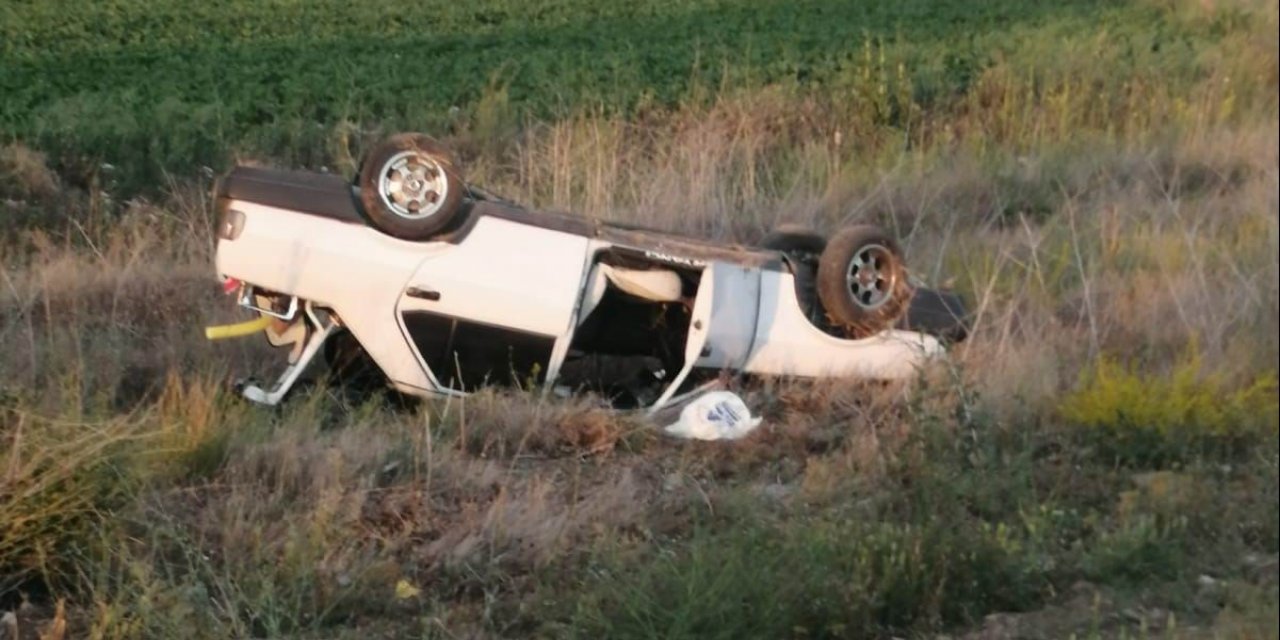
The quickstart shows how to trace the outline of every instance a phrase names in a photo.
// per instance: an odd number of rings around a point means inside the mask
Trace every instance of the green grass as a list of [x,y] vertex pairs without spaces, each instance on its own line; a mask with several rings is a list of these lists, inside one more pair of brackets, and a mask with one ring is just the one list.
[[863,0],[780,2],[769,0],[597,3],[586,0],[546,3],[489,0],[479,3],[425,2],[408,11],[398,2],[270,2],[221,5],[188,0],[7,3],[0,16],[0,137],[17,139],[52,153],[58,167],[96,174],[101,162],[116,167],[107,177],[128,192],[155,185],[162,173],[190,174],[202,166],[224,169],[233,154],[267,155],[295,165],[334,165],[339,125],[386,131],[413,129],[445,133],[493,120],[496,96],[501,119],[560,117],[592,108],[631,114],[696,102],[721,93],[776,86],[799,95],[826,95],[850,120],[850,134],[862,124],[887,129],[891,137],[923,135],[922,113],[995,98],[981,81],[994,70],[1008,76],[1012,110],[1063,99],[1073,111],[1085,104],[1059,86],[1073,81],[1097,111],[1089,124],[1124,128],[1130,122],[1107,115],[1118,109],[1148,110],[1148,92],[1190,97],[1190,87],[1215,68],[1208,52],[1248,27],[1238,10],[1227,8],[1201,20],[1184,20],[1159,5],[1098,0],[880,3]]
[[[1026,436],[975,423],[983,451],[975,463],[974,450],[954,446],[954,432],[919,433],[925,464],[898,465],[880,487],[856,483],[841,487],[855,498],[772,511],[753,497],[702,522],[686,539],[656,544],[637,558],[606,542],[574,595],[568,627],[581,637],[648,638],[912,637],[980,623],[989,612],[1031,612],[1075,589],[1120,596],[1130,604],[1156,601],[1147,590],[1164,590],[1189,619],[1199,616],[1196,579],[1203,574],[1239,581],[1249,570],[1238,561],[1253,545],[1274,546],[1274,537],[1260,540],[1245,532],[1261,528],[1273,535],[1277,509],[1268,503],[1275,492],[1254,495],[1234,482],[1247,477],[1274,478],[1274,461],[1254,460],[1227,474],[1207,466],[1168,476],[1196,495],[1180,503],[1158,490],[1130,500],[1130,477],[1112,471],[1104,459],[1081,454],[1043,454],[1050,443],[1079,446],[1067,433]],[[1089,619],[1113,616],[1078,604],[1046,628],[1023,629],[1034,637],[1061,637],[1088,627]],[[1089,492],[1071,486],[1083,477],[1097,484]]]

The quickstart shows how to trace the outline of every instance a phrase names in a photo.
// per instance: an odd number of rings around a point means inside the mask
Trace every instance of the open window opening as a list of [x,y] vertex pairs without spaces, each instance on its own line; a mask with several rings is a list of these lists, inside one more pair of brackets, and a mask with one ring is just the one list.
[[554,337],[524,332],[421,310],[402,313],[406,330],[431,373],[442,387],[457,391],[472,391],[486,385],[525,387],[535,386],[543,381],[554,342]]
[[672,265],[616,248],[597,254],[582,295],[577,327],[556,382],[575,391],[590,391],[603,395],[617,408],[635,408],[652,404],[684,366],[686,345],[690,329],[693,305],[702,275],[701,268]]

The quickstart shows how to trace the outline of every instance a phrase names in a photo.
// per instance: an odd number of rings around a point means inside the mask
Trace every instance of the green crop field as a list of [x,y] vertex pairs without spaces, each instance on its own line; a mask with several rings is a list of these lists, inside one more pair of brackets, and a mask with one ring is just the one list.
[[[1280,638],[1280,369],[1280,7],[1275,0],[527,0],[225,0],[0,0],[0,638],[712,638],[1203,639]],[[277,410],[247,405],[232,391],[234,378],[278,373],[285,356],[259,340],[205,341],[200,328],[246,318],[220,291],[214,269],[210,181],[235,161],[352,174],[363,153],[385,134],[419,129],[451,146],[467,179],[516,201],[751,245],[782,222],[830,233],[849,224],[878,223],[898,237],[913,276],[963,295],[974,312],[971,336],[909,384],[725,378],[764,423],[738,442],[684,442],[661,433],[668,419],[603,410],[597,397],[559,398],[536,389],[491,389],[459,399],[415,402],[340,387],[322,366]]]
[[[403,2],[271,1],[227,4],[186,0],[31,1],[6,2],[0,15],[0,134],[54,153],[65,163],[97,161],[121,167],[129,188],[145,187],[165,172],[189,173],[200,166],[225,167],[233,152],[264,155],[306,165],[330,161],[331,133],[338,123],[439,132],[475,116],[485,98],[499,91],[514,116],[556,117],[592,108],[631,113],[646,107],[667,108],[727,90],[780,86],[799,93],[818,92],[849,103],[875,100],[857,93],[872,70],[893,84],[894,97],[927,110],[947,105],[970,91],[986,69],[1006,65],[1031,80],[1052,82],[1088,56],[1106,64],[1095,73],[1104,81],[1159,78],[1174,90],[1189,88],[1216,42],[1244,19],[1228,10],[1206,23],[1181,23],[1151,4],[1099,0],[1035,1],[910,0],[890,3],[865,0],[558,2],[420,2],[407,9]],[[882,123],[906,130],[906,105],[881,114]]]

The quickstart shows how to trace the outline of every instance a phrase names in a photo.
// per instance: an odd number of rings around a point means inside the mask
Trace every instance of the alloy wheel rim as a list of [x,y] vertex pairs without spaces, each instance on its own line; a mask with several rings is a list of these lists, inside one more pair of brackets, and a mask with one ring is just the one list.
[[897,275],[893,265],[894,260],[892,252],[881,244],[870,244],[858,249],[850,263],[846,275],[846,285],[854,302],[862,309],[870,311],[880,308],[891,299],[896,283]]
[[444,167],[436,160],[417,151],[405,151],[394,155],[385,162],[379,171],[378,192],[382,202],[393,214],[406,219],[419,220],[431,217],[440,211],[449,193],[449,186]]

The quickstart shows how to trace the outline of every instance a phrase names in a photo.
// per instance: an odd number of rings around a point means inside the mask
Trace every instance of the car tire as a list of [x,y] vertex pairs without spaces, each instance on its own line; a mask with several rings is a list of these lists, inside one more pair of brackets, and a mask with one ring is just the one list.
[[827,244],[826,237],[802,225],[794,224],[783,224],[776,227],[762,238],[759,244],[761,248],[789,254],[812,255],[815,260],[821,255]]
[[907,309],[912,295],[912,291],[900,249],[893,237],[881,228],[869,225],[846,227],[829,240],[819,262],[817,280],[818,296],[828,316],[835,325],[842,327],[850,338],[862,338],[889,328]]
[[449,226],[458,214],[467,189],[453,156],[444,145],[424,134],[407,133],[390,137],[373,148],[364,158],[359,176],[360,198],[365,215],[377,229],[392,236],[407,240],[425,240]]

